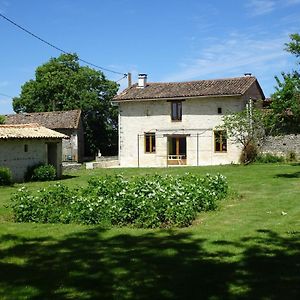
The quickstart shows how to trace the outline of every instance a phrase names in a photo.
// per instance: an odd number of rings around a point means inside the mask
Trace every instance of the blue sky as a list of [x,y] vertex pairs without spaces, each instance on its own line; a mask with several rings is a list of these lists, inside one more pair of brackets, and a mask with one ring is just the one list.
[[[93,63],[122,73],[131,72],[136,82],[138,73],[147,73],[149,81],[155,82],[164,81],[182,81],[217,78],[235,77],[250,72],[257,77],[267,97],[274,91],[275,81],[274,76],[297,67],[295,57],[284,51],[284,43],[288,42],[290,33],[300,32],[300,0],[233,0],[229,1],[215,0],[208,1],[192,0],[153,0],[149,1],[123,0],[85,0],[26,0],[0,0],[0,12],[37,35],[67,51],[78,53],[80,57]],[[35,68],[61,53],[21,31],[0,17],[0,114],[13,113],[10,96],[19,96],[21,85],[34,77]],[[118,80],[123,76],[104,72],[109,79]],[[122,80],[120,89],[126,88],[126,80]]]

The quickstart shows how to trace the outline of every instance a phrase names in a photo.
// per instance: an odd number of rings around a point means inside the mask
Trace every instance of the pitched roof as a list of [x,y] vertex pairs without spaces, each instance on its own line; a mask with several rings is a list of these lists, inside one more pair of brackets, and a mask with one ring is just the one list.
[[68,138],[69,137],[65,135],[39,125],[40,124],[20,124],[16,125],[0,125],[0,140],[3,139],[41,139],[45,138],[58,139]]
[[245,77],[229,78],[225,79],[205,80],[182,82],[156,83],[147,83],[146,87],[141,88],[136,84],[126,89],[114,98],[114,101],[137,100],[145,100],[166,98],[199,97],[229,96],[241,96],[249,89],[252,84],[256,84],[261,92],[263,99],[264,95],[256,78],[252,76],[243,76]]
[[5,115],[5,124],[20,124],[37,123],[47,128],[54,129],[74,129],[78,128],[81,112],[81,110],[72,110],[68,111],[62,111],[46,112],[26,113],[22,113],[10,115]]

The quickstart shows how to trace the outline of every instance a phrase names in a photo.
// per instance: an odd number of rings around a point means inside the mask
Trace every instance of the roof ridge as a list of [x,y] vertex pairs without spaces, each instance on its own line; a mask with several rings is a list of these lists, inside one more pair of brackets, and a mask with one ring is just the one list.
[[46,112],[19,113],[7,115],[6,116],[5,124],[15,124],[38,123],[43,126],[47,128],[63,128],[67,129],[74,128],[79,128],[81,114],[82,112],[80,108],[75,110],[62,111]]
[[[148,82],[147,80],[147,84],[177,84],[188,83],[192,83],[208,81],[217,81],[232,80],[243,79],[247,79],[251,78],[252,79],[256,79],[256,77],[254,76],[242,76],[238,77],[229,77],[225,78],[209,79],[194,80],[186,81],[182,81],[164,82]],[[138,84],[136,82],[135,84],[131,86],[134,86]]]
[[240,96],[245,94],[245,93],[251,86],[256,85],[262,98],[264,98],[264,95],[256,77],[251,75],[251,76],[232,77],[226,78],[210,79],[175,82],[148,82],[145,88],[138,88],[136,83],[130,87],[124,90],[116,96],[115,96],[113,101],[134,100],[132,101],[147,99],[149,100],[154,99],[158,99],[182,97],[186,98],[191,97],[209,97],[232,96]]
[[35,112],[22,112],[11,114],[6,114],[6,116],[24,115],[29,114],[27,115],[34,114],[48,114],[61,113],[80,111],[81,113],[81,109],[76,109],[72,110],[65,110],[55,111],[51,111]]

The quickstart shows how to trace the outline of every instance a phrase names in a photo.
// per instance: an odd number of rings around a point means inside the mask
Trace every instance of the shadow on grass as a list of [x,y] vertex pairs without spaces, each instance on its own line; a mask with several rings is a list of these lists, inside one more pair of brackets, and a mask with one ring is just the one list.
[[61,240],[56,240],[48,237],[42,238],[22,238],[11,235],[1,236],[1,244],[7,246],[0,249],[0,298],[9,299],[176,299],[300,299],[300,283],[299,279],[300,255],[299,235],[282,237],[271,231],[265,230],[256,233],[254,237],[245,238],[237,242],[225,241],[210,243],[202,239],[196,239],[188,233],[168,231],[142,233],[138,235],[122,234],[109,237],[102,229],[94,228],[68,236]]
[[275,177],[280,178],[300,178],[300,170],[299,172],[291,173],[283,174],[279,174],[275,175]]
[[300,166],[300,162],[295,162],[297,163],[291,163],[292,166]]
[[60,180],[72,179],[80,176],[77,175],[63,174],[61,178],[58,180]]

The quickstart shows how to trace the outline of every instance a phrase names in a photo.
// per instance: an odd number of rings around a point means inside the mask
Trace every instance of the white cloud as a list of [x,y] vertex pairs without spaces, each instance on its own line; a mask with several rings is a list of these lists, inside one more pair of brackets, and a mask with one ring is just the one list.
[[199,79],[220,78],[224,77],[241,76],[245,73],[250,72],[255,76],[262,78],[272,78],[288,66],[288,55],[283,49],[287,36],[285,35],[272,39],[264,39],[258,40],[257,36],[255,37],[233,33],[225,40],[219,40],[218,43],[212,43],[205,48],[201,49],[201,54],[185,61],[180,63],[180,69],[177,73],[171,74],[162,79],[162,81],[182,81]]
[[257,16],[262,15],[269,13],[274,10],[276,6],[276,2],[273,0],[251,0],[246,5],[247,8],[250,9],[249,14],[253,16]]
[[300,0],[285,0],[284,3],[284,4],[289,5],[295,5],[300,4]]
[[268,14],[277,9],[282,9],[282,8],[296,5],[300,4],[300,0],[284,0],[286,1],[278,0],[251,0],[246,3],[245,7],[249,10],[248,14],[252,16],[259,16]]

